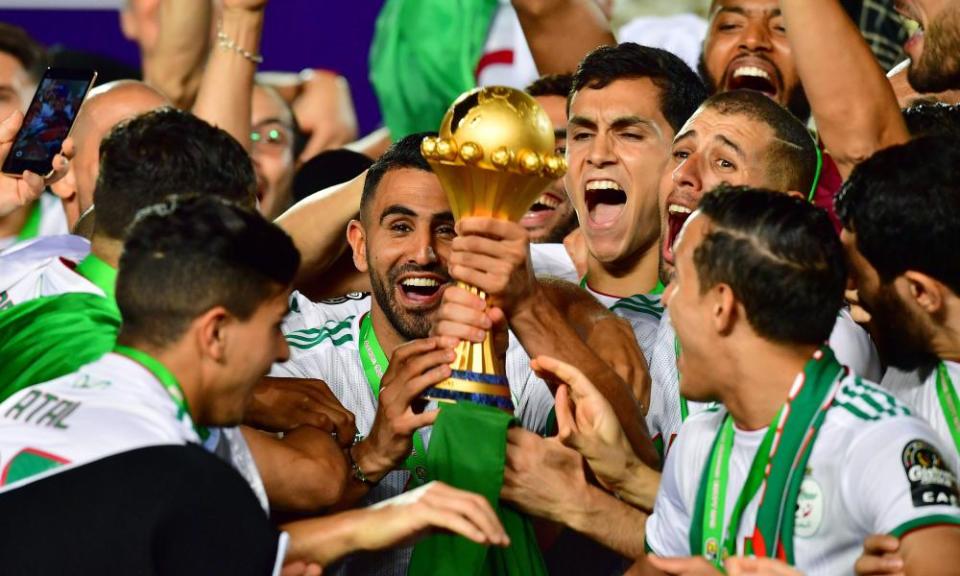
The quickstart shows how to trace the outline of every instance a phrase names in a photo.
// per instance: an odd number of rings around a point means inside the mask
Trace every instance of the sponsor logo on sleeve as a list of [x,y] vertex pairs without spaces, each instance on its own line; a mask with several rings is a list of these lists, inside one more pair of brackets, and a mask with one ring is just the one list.
[[910,486],[913,503],[915,507],[942,505],[958,506],[960,502],[956,476],[949,468],[937,449],[926,441],[917,439],[908,443],[902,452],[902,462]]
[[354,291],[339,297],[334,297],[320,300],[320,304],[333,305],[342,304],[351,301],[357,301],[362,300],[367,297],[370,293]]

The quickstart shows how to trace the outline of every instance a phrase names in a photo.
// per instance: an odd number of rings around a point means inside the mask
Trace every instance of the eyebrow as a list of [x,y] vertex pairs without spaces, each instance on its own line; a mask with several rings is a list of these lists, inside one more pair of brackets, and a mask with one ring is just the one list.
[[432,223],[440,222],[445,223],[454,221],[453,215],[451,211],[446,211],[439,213],[435,214],[432,218]]
[[772,9],[747,9],[741,6],[719,6],[714,14],[714,17],[722,13],[731,13],[745,16],[749,16],[750,13],[760,12],[768,15],[771,17],[777,17],[782,15],[782,11],[779,7]]
[[676,145],[683,141],[691,138],[695,138],[697,134],[695,130],[691,129],[682,133],[675,138],[673,144]]
[[564,128],[560,128],[562,129],[558,129],[554,130],[554,134],[555,140],[557,140],[566,139],[567,135],[567,130]]
[[745,155],[741,147],[734,142],[728,138],[722,135],[715,136],[715,140],[719,141],[722,145],[727,147],[733,150],[741,159],[745,159]]
[[381,224],[382,222],[389,217],[394,215],[416,217],[418,213],[402,205],[391,205],[382,212],[379,220]]
[[273,123],[279,124],[286,128],[290,128],[290,125],[282,119],[278,117],[271,117],[263,119],[256,123],[252,125],[252,128],[255,129],[262,126]]
[[597,128],[597,124],[592,120],[582,116],[572,116],[568,121],[568,126],[577,126],[595,130]]

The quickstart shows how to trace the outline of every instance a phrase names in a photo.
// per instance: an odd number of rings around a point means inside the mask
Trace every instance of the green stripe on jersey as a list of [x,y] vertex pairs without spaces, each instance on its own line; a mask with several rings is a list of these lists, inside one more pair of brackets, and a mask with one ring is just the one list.
[[865,386],[858,376],[853,382],[844,383],[833,402],[838,406],[843,408],[856,417],[863,420],[874,421],[889,417],[905,415],[910,415],[910,410],[889,393],[874,387]]
[[[355,316],[350,316],[341,321],[329,321],[321,328],[313,328],[300,330],[285,334],[288,344],[299,349],[307,349],[315,347],[326,340],[330,340],[334,346],[339,346],[347,342],[353,341],[353,337],[349,330],[352,322]],[[344,329],[348,331],[344,334]]]
[[643,307],[620,302],[618,302],[609,309],[614,312],[621,309],[649,315],[659,320],[662,316],[663,310],[650,307]]

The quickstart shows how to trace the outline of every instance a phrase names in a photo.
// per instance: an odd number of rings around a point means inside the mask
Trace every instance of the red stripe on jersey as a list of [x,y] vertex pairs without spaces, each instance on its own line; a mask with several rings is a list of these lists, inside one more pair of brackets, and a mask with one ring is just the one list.
[[505,64],[503,65],[513,64],[514,60],[514,51],[509,49],[507,50],[500,50],[484,54],[480,59],[476,68],[475,74],[475,78],[479,78],[483,70],[489,66],[499,64]]

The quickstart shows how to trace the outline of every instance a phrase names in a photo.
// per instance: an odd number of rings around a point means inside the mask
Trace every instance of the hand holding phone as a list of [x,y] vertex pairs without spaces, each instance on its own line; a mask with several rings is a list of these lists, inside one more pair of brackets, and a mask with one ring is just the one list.
[[46,177],[51,176],[54,169],[53,160],[60,150],[64,140],[68,137],[84,99],[96,77],[96,71],[55,68],[48,68],[45,73],[29,106],[22,124],[10,151],[3,162],[2,172],[16,177],[27,171]]
[[[73,158],[74,148],[72,139],[68,138],[63,143],[61,153],[56,156],[52,163],[54,169],[52,174],[46,178],[29,171],[25,171],[19,176],[0,174],[0,217],[5,216],[20,207],[38,198],[46,186],[55,182],[66,174],[69,166],[68,161]],[[14,141],[22,123],[23,117],[20,112],[15,112],[0,122],[0,163],[4,162],[13,146]]]

